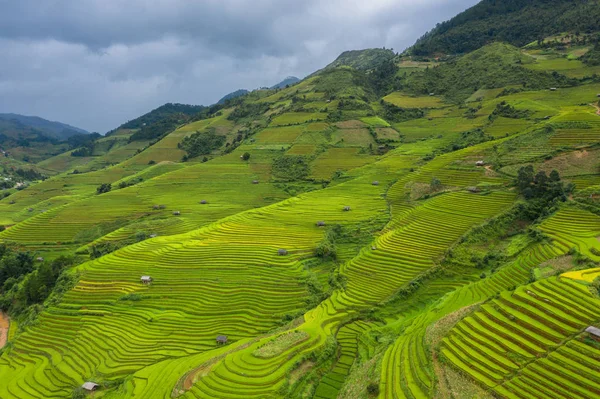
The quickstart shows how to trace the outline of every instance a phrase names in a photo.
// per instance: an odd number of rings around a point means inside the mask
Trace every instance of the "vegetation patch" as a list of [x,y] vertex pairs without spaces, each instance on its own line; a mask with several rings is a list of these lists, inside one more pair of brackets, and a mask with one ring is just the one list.
[[210,131],[206,131],[202,132],[197,132],[189,136],[184,138],[178,146],[178,147],[186,152],[189,158],[194,158],[203,155],[208,155],[213,151],[220,148],[224,144],[226,139],[224,136],[218,135]]
[[294,330],[280,335],[253,351],[253,355],[260,358],[272,358],[286,351],[309,338],[309,335],[303,331]]

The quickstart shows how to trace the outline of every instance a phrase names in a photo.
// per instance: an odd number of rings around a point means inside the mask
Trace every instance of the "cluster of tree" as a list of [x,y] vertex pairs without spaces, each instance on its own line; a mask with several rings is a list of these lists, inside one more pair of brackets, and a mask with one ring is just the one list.
[[102,137],[99,133],[92,133],[90,134],[78,134],[68,137],[66,141],[69,146],[69,149],[76,149],[76,148],[88,146],[93,143],[98,139]]
[[445,152],[450,152],[455,151],[472,146],[478,144],[489,141],[493,139],[493,137],[488,135],[481,128],[477,128],[468,131],[462,132],[459,137],[452,142],[445,150]]
[[591,66],[596,66],[600,65],[600,44],[597,43],[594,47],[581,57],[581,61]]
[[373,90],[378,96],[382,96],[399,89],[401,86],[401,78],[397,75],[399,68],[394,57],[383,62],[370,72],[368,76],[372,86]]
[[112,188],[112,187],[111,183],[102,183],[101,185],[97,187],[97,194],[101,194],[110,192]]
[[504,41],[520,47],[545,37],[564,32],[590,32],[597,31],[600,18],[600,9],[595,1],[581,0],[573,0],[569,1],[559,0],[483,0],[478,4],[446,22],[439,24],[435,28],[420,39],[409,51],[413,54],[419,56],[427,56],[438,53],[449,54],[467,53],[494,41]]
[[51,261],[35,262],[33,254],[26,252],[17,252],[4,244],[0,244],[0,309],[7,311],[20,311],[30,305],[43,302],[52,291],[62,271],[74,263],[73,258],[63,256]]
[[206,155],[219,148],[224,144],[226,139],[225,136],[219,135],[212,131],[208,130],[203,132],[197,132],[185,138],[178,144],[178,148],[182,149],[187,153],[187,157],[192,158],[202,155]]
[[300,155],[284,155],[274,159],[272,167],[273,176],[279,179],[291,181],[307,178],[310,173],[310,167],[309,160],[307,157]]
[[76,157],[87,157],[92,155],[94,150],[94,144],[93,142],[83,147],[81,147],[71,152],[71,156]]
[[140,129],[146,126],[152,125],[162,120],[171,118],[174,115],[181,115],[192,116],[197,114],[207,107],[202,106],[190,105],[174,103],[167,103],[141,116],[124,124],[119,128],[128,129]]
[[118,188],[121,189],[128,187],[133,186],[143,181],[143,178],[141,177],[136,177],[138,178],[134,178],[127,181],[123,181],[119,183]]
[[381,116],[385,119],[391,122],[401,122],[409,120],[422,118],[425,115],[423,110],[416,108],[402,108],[390,103],[381,100],[380,103],[382,106]]
[[561,179],[559,172],[553,169],[548,176],[545,171],[540,171],[536,174],[533,166],[530,165],[519,168],[516,180],[516,185],[519,191],[526,199],[531,200],[537,199],[549,201],[557,199],[560,201],[566,201],[568,194],[573,191],[573,185],[564,183]]
[[495,109],[489,116],[489,120],[493,120],[500,116],[502,117],[514,119],[523,119],[528,117],[531,115],[531,111],[527,110],[518,110],[514,107],[509,104],[505,101],[500,102],[502,103],[497,104]]
[[14,171],[15,174],[25,180],[35,181],[36,180],[45,180],[46,176],[40,173],[33,169],[25,169],[19,168]]
[[337,257],[337,253],[336,242],[338,238],[342,232],[342,227],[339,225],[334,225],[327,228],[322,240],[317,244],[315,251],[315,255],[320,258],[327,259],[335,260]]
[[269,103],[252,103],[242,102],[226,117],[230,120],[235,121],[250,117],[257,117],[265,113],[269,108]]

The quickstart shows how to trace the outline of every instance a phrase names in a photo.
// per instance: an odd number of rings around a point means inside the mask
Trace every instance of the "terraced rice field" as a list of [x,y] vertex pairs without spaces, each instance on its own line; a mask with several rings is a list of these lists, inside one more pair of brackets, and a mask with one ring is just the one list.
[[518,289],[513,292],[503,292],[499,298],[481,306],[480,310],[460,322],[444,340],[442,352],[450,361],[479,381],[493,388],[502,396],[511,398],[550,397],[590,398],[597,396],[600,392],[592,353],[599,351],[592,346],[578,341],[578,337],[587,326],[600,320],[599,300],[593,297],[585,287],[565,278],[551,278]]
[[294,113],[286,113],[281,115],[274,118],[272,122],[272,126],[283,126],[287,125],[300,124],[308,122],[323,120],[328,116],[324,113],[314,112],[315,113],[298,112]]
[[446,106],[439,97],[431,96],[411,97],[406,95],[399,92],[395,92],[383,98],[385,101],[395,105],[402,108],[437,108]]
[[[361,109],[338,108],[342,98],[360,99],[366,88],[314,90],[318,77],[308,79],[288,89],[252,92],[247,102],[271,106],[264,114],[228,119],[234,109],[226,109],[218,116],[181,126],[155,144],[130,157],[138,147],[123,145],[87,165],[120,164],[88,173],[58,175],[0,201],[0,221],[12,227],[0,233],[2,241],[51,254],[75,251],[82,257],[90,244],[128,241],[138,233],[157,235],[69,269],[77,283],[60,300],[47,302],[37,321],[18,332],[11,327],[9,347],[0,355],[0,398],[66,398],[86,380],[104,384],[96,397],[240,399],[290,397],[339,398],[350,392],[366,398],[366,387],[378,386],[380,399],[427,398],[440,394],[441,369],[452,368],[473,383],[506,398],[587,398],[600,396],[600,348],[583,329],[591,325],[600,326],[600,301],[589,288],[600,274],[600,220],[593,201],[599,182],[593,161],[583,174],[578,163],[569,163],[563,178],[577,183],[575,194],[550,214],[535,220],[516,220],[497,238],[486,223],[495,217],[511,215],[521,201],[511,178],[521,166],[532,162],[538,171],[570,153],[595,154],[593,147],[600,139],[600,120],[589,105],[600,90],[600,84],[550,91],[524,91],[498,97],[505,88],[477,90],[466,102],[477,109],[473,118],[465,116],[465,107],[443,102],[441,97],[393,93],[382,99],[403,108],[423,108],[426,117],[391,124],[382,117],[381,102],[368,100]],[[199,157],[182,163],[181,139],[208,128],[236,145],[233,151],[214,150],[203,163]],[[274,162],[284,155],[302,155],[311,172],[294,182],[283,179]],[[488,118],[501,100],[529,112],[527,119]],[[488,141],[458,150],[463,132],[483,128]],[[559,256],[566,269],[589,267],[548,278],[540,278]],[[336,259],[316,256],[321,244],[335,247]],[[487,252],[500,255],[482,267],[477,256]],[[65,168],[71,160],[63,155],[48,163]],[[389,140],[395,149],[379,154],[380,140]],[[96,187],[111,182],[113,191],[96,196]],[[473,244],[467,240],[477,235],[493,235]],[[218,334],[229,337],[226,345],[216,344]],[[135,181],[136,185],[117,190],[119,183]],[[142,274],[154,279],[148,286],[140,282]],[[430,189],[426,195],[414,195],[420,186]],[[317,112],[325,108],[340,111],[335,115]],[[433,180],[440,180],[441,189],[431,188]],[[353,75],[343,68],[340,79]],[[125,141],[131,131],[117,133]],[[474,165],[483,158],[487,167]]]

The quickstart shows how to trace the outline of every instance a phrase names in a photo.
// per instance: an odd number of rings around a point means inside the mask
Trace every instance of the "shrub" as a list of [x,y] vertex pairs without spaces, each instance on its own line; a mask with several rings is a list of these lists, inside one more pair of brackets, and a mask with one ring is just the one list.
[[109,183],[104,183],[97,187],[97,194],[101,194],[106,193],[111,191],[112,187],[113,186]]
[[367,391],[370,396],[378,396],[380,392],[379,387],[379,385],[375,383],[370,383],[367,387]]

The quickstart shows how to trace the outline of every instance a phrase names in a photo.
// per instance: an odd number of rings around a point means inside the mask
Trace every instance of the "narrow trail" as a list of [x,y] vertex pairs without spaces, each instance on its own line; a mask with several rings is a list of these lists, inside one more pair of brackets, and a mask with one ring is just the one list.
[[0,349],[4,347],[8,339],[8,335],[9,327],[10,324],[8,316],[4,313],[0,311]]
[[595,108],[596,108],[596,114],[600,116],[600,106],[596,103],[590,103],[589,105]]

